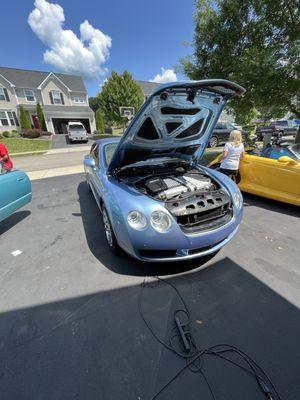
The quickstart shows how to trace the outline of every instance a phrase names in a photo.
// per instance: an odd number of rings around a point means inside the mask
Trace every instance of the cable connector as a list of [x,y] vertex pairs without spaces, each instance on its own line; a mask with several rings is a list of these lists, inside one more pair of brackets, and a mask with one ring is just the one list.
[[265,394],[267,399],[270,400],[274,400],[273,393],[272,391],[262,379],[258,376],[256,378],[258,383],[262,390]]

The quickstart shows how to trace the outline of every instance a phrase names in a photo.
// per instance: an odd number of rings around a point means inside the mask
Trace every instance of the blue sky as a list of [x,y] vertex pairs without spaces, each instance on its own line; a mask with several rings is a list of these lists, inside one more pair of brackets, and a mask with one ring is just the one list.
[[[46,70],[84,74],[89,95],[95,95],[99,90],[99,85],[112,70],[121,72],[126,68],[132,73],[135,79],[165,81],[184,78],[179,74],[174,75],[174,68],[178,63],[179,58],[192,53],[192,47],[183,45],[183,42],[191,42],[193,34],[193,22],[194,0],[48,0],[11,0],[3,2],[1,9],[1,37],[6,39],[1,42],[1,54],[0,65],[27,69]],[[29,23],[27,18],[31,12]]]

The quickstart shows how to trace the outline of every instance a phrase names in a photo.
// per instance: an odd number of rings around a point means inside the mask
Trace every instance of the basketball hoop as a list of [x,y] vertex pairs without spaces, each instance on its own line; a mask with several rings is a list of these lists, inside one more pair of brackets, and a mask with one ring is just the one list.
[[133,118],[134,114],[134,107],[121,107],[119,108],[120,112],[120,116],[127,119],[129,121]]

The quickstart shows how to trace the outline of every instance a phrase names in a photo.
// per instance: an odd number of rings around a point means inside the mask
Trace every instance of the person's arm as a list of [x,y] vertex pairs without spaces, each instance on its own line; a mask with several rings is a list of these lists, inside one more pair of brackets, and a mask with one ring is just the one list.
[[223,160],[227,157],[228,153],[228,144],[226,143],[224,147],[221,160]]
[[8,154],[7,150],[3,145],[3,148],[1,148],[0,153],[0,162],[4,161],[8,159]]

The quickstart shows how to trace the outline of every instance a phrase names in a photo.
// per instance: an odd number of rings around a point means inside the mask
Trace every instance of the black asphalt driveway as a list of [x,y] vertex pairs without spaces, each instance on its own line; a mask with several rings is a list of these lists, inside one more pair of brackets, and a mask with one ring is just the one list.
[[[299,250],[300,213],[295,207],[247,196],[243,222],[238,234],[231,243],[206,263],[200,261],[178,264],[142,264],[123,254],[119,257],[113,256],[105,244],[100,213],[85,184],[83,174],[33,181],[33,202],[0,225],[0,387],[1,399],[8,400],[92,400],[149,400],[184,365],[184,361],[161,347],[146,328],[138,312],[138,299],[144,277],[159,275],[176,286],[190,309],[193,333],[199,347],[205,347],[218,343],[229,343],[239,347],[251,355],[267,372],[284,400],[300,399],[299,373],[300,369],[300,320],[299,315],[300,295]],[[206,357],[203,361],[203,370],[213,389],[217,400],[264,400],[252,377],[226,362]],[[168,286],[161,283],[145,290],[143,301],[143,310],[154,331],[163,341],[168,339],[172,326],[173,313],[178,304],[175,294]],[[201,375],[187,370],[157,399],[187,400],[212,399]]]

